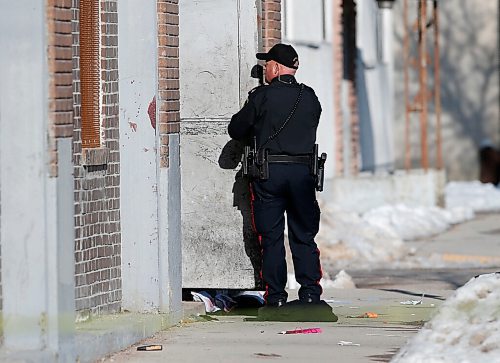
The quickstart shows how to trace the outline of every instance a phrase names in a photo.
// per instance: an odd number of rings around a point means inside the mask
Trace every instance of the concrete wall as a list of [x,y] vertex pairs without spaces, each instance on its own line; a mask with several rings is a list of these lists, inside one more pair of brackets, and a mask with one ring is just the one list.
[[[478,147],[483,140],[489,139],[496,147],[500,145],[498,28],[498,1],[468,0],[439,1],[441,31],[440,35],[441,53],[441,76],[443,157],[448,177],[452,180],[471,180],[478,179]],[[403,32],[402,1],[397,1],[395,7],[395,51],[396,67],[395,84],[396,88],[395,111],[396,118],[395,131],[397,165],[402,168],[404,161],[404,119],[403,68],[402,46]],[[416,114],[412,120],[412,155],[413,165],[419,166],[420,154],[418,117]],[[435,120],[431,111],[429,121],[429,155],[432,166],[435,158],[435,135],[433,131]],[[415,17],[416,3],[409,1],[412,16]],[[413,91],[418,79],[416,75],[412,80]]]
[[414,207],[420,206],[429,207],[443,204],[444,198],[444,185],[446,177],[443,171],[430,170],[426,172],[416,169],[408,172],[398,170],[395,174],[381,173],[361,173],[356,177],[337,177],[326,182],[325,189],[321,199],[343,210],[359,213],[364,213],[372,209],[385,205],[403,204],[407,206]]
[[2,213],[1,217],[2,265],[3,289],[4,295],[2,317],[3,339],[5,347],[14,352],[30,351],[38,353],[41,362],[45,356],[49,360],[72,361],[71,351],[74,317],[73,189],[71,139],[57,139],[58,176],[51,176],[49,172],[49,78],[47,12],[44,2],[35,4],[26,0],[6,5],[2,4],[0,14],[0,33],[16,36],[1,36],[0,76],[2,83],[0,89],[0,130],[0,162]]
[[255,86],[255,80],[250,79],[250,68],[256,63],[255,54],[258,50],[257,13],[259,1],[219,0],[216,7],[211,0],[180,2],[180,55],[181,103],[181,137],[180,142],[182,182],[183,287],[251,288],[255,286],[255,273],[251,261],[252,248],[257,248],[256,241],[247,238],[250,233],[248,185],[242,178],[235,178],[240,152],[227,134],[227,125],[232,115],[239,110],[249,90]]
[[156,131],[149,118],[148,107],[157,90],[157,27],[156,23],[157,11],[155,2],[140,2],[129,0],[120,2],[118,20],[120,24],[118,37],[119,57],[120,120],[121,194],[126,197],[121,200],[120,212],[122,232],[122,306],[129,311],[153,311],[158,309],[159,303],[158,255],[159,247],[158,243],[157,162]]

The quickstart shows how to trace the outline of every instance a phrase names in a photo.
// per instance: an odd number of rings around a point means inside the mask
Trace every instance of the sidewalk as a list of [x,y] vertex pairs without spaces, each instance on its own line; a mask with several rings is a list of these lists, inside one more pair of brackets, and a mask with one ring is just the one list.
[[[370,289],[339,290],[332,289],[324,292],[323,297],[330,302],[339,318],[337,323],[290,323],[245,321],[245,316],[214,316],[218,320],[202,322],[184,323],[167,331],[160,332],[152,338],[145,340],[140,344],[163,344],[163,350],[159,352],[150,352],[136,351],[136,345],[101,362],[256,362],[265,359],[274,359],[289,362],[327,362],[336,361],[346,363],[354,362],[387,361],[411,337],[417,332],[423,321],[427,321],[432,313],[452,291],[433,291],[434,298],[424,297],[422,304],[416,305],[402,305],[401,302],[421,299],[404,293],[392,292]],[[295,335],[281,335],[281,331],[312,327],[323,329],[321,334]],[[374,312],[378,314],[378,318],[355,318],[367,312]],[[342,341],[360,345],[346,346],[338,345]]]
[[428,239],[407,242],[408,245],[415,248],[418,255],[425,256],[439,255],[444,263],[451,267],[455,266],[459,267],[466,266],[482,267],[491,266],[500,266],[500,214],[496,213],[489,214],[477,214],[473,220],[454,226],[446,232]]
[[[145,341],[140,344],[161,344],[164,350],[150,352],[136,351],[138,344],[99,362],[256,362],[264,359],[291,362],[330,362],[335,361],[344,363],[367,362],[387,362],[419,329],[453,291],[477,274],[495,271],[495,258],[500,257],[500,214],[487,214],[455,227],[444,233],[427,240],[410,242],[420,255],[463,256],[459,259],[445,260],[445,264],[436,269],[401,270],[349,271],[358,286],[367,287],[349,290],[331,289],[325,291],[322,297],[330,303],[340,320],[335,323],[288,323],[251,321],[251,316],[214,316],[218,320],[208,321],[197,319],[190,319]],[[280,331],[313,327],[323,329],[321,334],[295,335],[280,335]],[[425,292],[421,305],[404,305],[400,303],[411,300],[418,301]],[[361,318],[355,317],[368,312],[378,313],[378,318]],[[296,298],[296,289],[290,292],[290,299]],[[356,345],[338,345],[342,341],[351,342]]]

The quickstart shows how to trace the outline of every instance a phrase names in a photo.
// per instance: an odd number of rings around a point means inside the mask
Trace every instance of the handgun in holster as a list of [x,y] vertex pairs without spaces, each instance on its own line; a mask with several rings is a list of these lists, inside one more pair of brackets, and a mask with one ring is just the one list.
[[256,136],[253,139],[253,146],[248,145],[244,147],[244,152],[242,156],[242,168],[243,176],[249,177],[253,180],[259,180],[263,181],[269,179],[268,149],[258,150],[257,145]]
[[311,173],[315,179],[315,189],[320,192],[323,191],[324,181],[324,166],[327,158],[327,154],[323,153],[318,157],[319,152],[319,148],[318,144],[315,144],[311,162]]

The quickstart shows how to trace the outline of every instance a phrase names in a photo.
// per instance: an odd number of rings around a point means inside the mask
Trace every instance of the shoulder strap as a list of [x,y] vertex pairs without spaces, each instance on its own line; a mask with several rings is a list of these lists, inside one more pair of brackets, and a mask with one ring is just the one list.
[[259,147],[259,151],[261,149],[268,143],[277,137],[282,131],[288,123],[294,114],[300,102],[303,92],[304,88],[304,84],[301,84],[299,94],[293,107],[291,111],[283,123],[280,127],[273,135],[269,136],[267,140],[263,143],[261,147]]

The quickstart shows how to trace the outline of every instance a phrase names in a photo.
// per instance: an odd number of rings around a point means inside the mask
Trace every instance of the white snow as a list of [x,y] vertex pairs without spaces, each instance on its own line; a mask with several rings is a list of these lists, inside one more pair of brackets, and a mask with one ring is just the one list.
[[433,235],[444,232],[453,224],[459,223],[474,217],[472,210],[458,207],[456,209],[448,210],[436,207],[417,207],[411,208],[401,204],[392,206],[388,205],[373,209],[363,215],[363,219],[372,225],[381,228],[398,237],[404,240],[412,240]]
[[335,277],[333,280],[327,278],[323,278],[320,283],[323,288],[327,288],[348,289],[353,289],[357,288],[351,276],[343,270],[341,270]]
[[373,209],[361,216],[356,213],[343,211],[333,206],[323,202],[321,206],[322,216],[320,227],[316,240],[320,247],[322,260],[331,262],[338,267],[345,267],[355,260],[368,264],[377,264],[400,261],[411,254],[411,250],[405,245],[404,240],[412,240],[427,237],[441,233],[453,225],[473,218],[474,214],[471,209],[459,207],[448,210],[436,207],[409,207],[401,204],[397,205],[387,205]]
[[482,275],[472,279],[448,298],[438,310],[436,315],[432,318],[406,346],[401,349],[391,362],[398,363],[466,363],[489,362],[500,362],[500,273]]
[[471,182],[451,182],[446,185],[445,192],[445,203],[447,208],[462,207],[467,207],[472,209],[476,212],[491,212],[500,211],[500,189],[495,187],[493,184],[484,184],[478,181],[473,181]]
[[316,239],[321,251],[321,256],[323,260],[333,260],[337,262],[344,261],[360,260],[369,261],[393,261],[401,258],[407,253],[407,249],[401,238],[391,231],[371,225],[364,220],[357,214],[353,212],[347,212],[339,210],[332,206],[323,204],[321,207],[322,213],[322,217],[319,232]]
[[[350,275],[348,275],[343,269],[335,276],[334,280],[330,280],[328,276],[324,276],[320,281],[320,285],[324,288],[352,289],[355,289],[356,287]],[[296,280],[293,273],[288,273],[287,278],[287,283],[286,288],[291,289],[298,289],[300,286]]]
[[348,212],[340,209],[335,205],[327,200],[320,200],[321,213],[321,220],[320,229],[316,239],[321,251],[322,262],[330,263],[336,268],[343,268],[359,262],[358,267],[373,267],[390,264],[404,263],[416,267],[421,264],[431,264],[442,263],[440,256],[430,256],[428,260],[409,259],[413,251],[403,242],[413,240],[427,238],[445,231],[453,225],[475,218],[475,212],[500,211],[500,189],[496,188],[490,184],[484,184],[476,182],[451,182],[446,185],[445,190],[446,209],[438,207],[410,206],[402,204],[380,206],[360,215],[354,212]]

